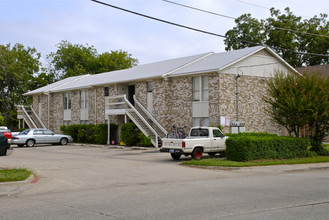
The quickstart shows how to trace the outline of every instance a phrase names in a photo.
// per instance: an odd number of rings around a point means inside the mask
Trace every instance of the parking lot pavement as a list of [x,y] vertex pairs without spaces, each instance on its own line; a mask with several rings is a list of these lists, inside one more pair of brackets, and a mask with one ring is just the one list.
[[58,191],[72,189],[72,190],[83,189],[90,187],[101,187],[110,185],[125,184],[140,184],[161,183],[171,181],[176,181],[178,177],[182,180],[190,179],[196,175],[201,178],[212,178],[216,177],[231,178],[242,176],[278,174],[288,172],[303,172],[315,170],[328,170],[329,163],[317,164],[286,165],[258,167],[234,168],[219,168],[201,169],[188,167],[178,165],[183,160],[190,160],[190,157],[184,157],[179,161],[173,161],[168,153],[161,153],[154,148],[143,149],[117,146],[73,144],[65,146],[42,145],[31,148],[15,148],[14,153],[8,157],[4,157],[0,159],[0,167],[12,168],[16,167],[32,169],[35,175],[25,182],[7,183],[0,184],[0,195],[8,195],[24,193],[27,194]]
[[329,163],[301,165],[288,165],[261,167],[253,167],[229,170],[193,168],[179,165],[180,161],[173,161],[169,154],[159,152],[152,148],[145,150],[139,150],[128,148],[109,148],[105,146],[76,145],[71,144],[66,146],[38,146],[31,148],[16,148],[11,156],[0,158],[0,167],[25,167],[33,170],[36,176],[24,184],[0,185],[0,219],[131,219],[253,219],[306,219],[326,219],[328,215],[329,194],[328,183],[329,179],[328,172]]

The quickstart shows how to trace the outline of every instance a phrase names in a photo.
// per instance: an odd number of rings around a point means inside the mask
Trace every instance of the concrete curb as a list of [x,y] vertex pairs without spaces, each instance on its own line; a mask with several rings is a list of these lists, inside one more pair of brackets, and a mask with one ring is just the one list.
[[19,185],[28,184],[30,183],[36,178],[34,174],[32,174],[25,180],[20,181],[4,182],[0,182],[0,186],[13,185]]

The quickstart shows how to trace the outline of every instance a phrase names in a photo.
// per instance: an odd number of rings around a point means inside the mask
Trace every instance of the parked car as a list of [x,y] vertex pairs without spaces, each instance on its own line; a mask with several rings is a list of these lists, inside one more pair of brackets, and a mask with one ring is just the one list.
[[58,144],[65,145],[68,143],[73,141],[72,137],[68,135],[56,134],[51,131],[47,129],[39,128],[35,128],[37,129],[28,129],[23,131],[17,135],[13,137],[11,143],[13,144],[17,144],[18,147],[22,147],[25,145],[28,147],[32,147],[36,144]]
[[8,129],[0,129],[0,156],[7,156],[11,154],[12,152],[12,148],[10,148],[10,146],[12,135],[10,130]]
[[207,155],[213,156],[217,153],[225,151],[226,147],[225,142],[228,137],[224,135],[222,131],[218,128],[214,127],[192,127],[188,137],[184,139],[166,138],[162,139],[162,145],[160,151],[163,152],[169,152],[173,159],[177,160],[183,155],[187,156],[191,154],[192,158],[197,160],[202,159],[203,152],[209,154]]

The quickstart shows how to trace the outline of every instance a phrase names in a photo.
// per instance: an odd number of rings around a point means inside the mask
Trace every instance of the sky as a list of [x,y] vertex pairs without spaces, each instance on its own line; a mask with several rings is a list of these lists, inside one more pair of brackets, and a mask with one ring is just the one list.
[[[121,50],[126,51],[139,60],[139,65],[169,59],[199,54],[212,51],[216,53],[225,51],[225,46],[222,38],[188,30],[149,19],[125,12],[87,0],[0,0],[0,44],[5,45],[9,43],[14,44],[19,43],[25,46],[34,47],[42,56],[42,61],[46,63],[46,57],[49,53],[57,51],[57,46],[62,40],[66,40],[74,44],[93,45],[99,53]],[[236,18],[245,13],[249,13],[257,19],[265,19],[271,16],[269,8],[273,7],[282,11],[287,7],[296,15],[301,16],[305,19],[324,13],[329,14],[329,5],[328,0],[198,0],[170,0],[175,2]],[[222,35],[235,26],[234,20],[186,8],[160,0],[99,0],[103,2],[161,19]]]

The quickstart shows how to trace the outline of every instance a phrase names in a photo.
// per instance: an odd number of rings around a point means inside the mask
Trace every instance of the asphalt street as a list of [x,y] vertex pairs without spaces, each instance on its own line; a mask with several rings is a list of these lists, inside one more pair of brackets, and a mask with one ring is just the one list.
[[[36,176],[22,183],[12,183],[0,184],[0,219],[136,219],[290,219],[306,220],[313,219],[328,219],[329,213],[329,163],[300,165],[288,165],[244,168],[238,169],[204,169],[181,166],[177,161],[172,160],[169,154],[157,152],[153,149],[145,150],[122,149],[102,147],[91,147],[87,145],[69,145],[65,146],[39,146],[31,148],[15,148],[12,156],[0,158],[0,168],[23,167],[32,169]],[[182,160],[191,159],[187,157]]]

